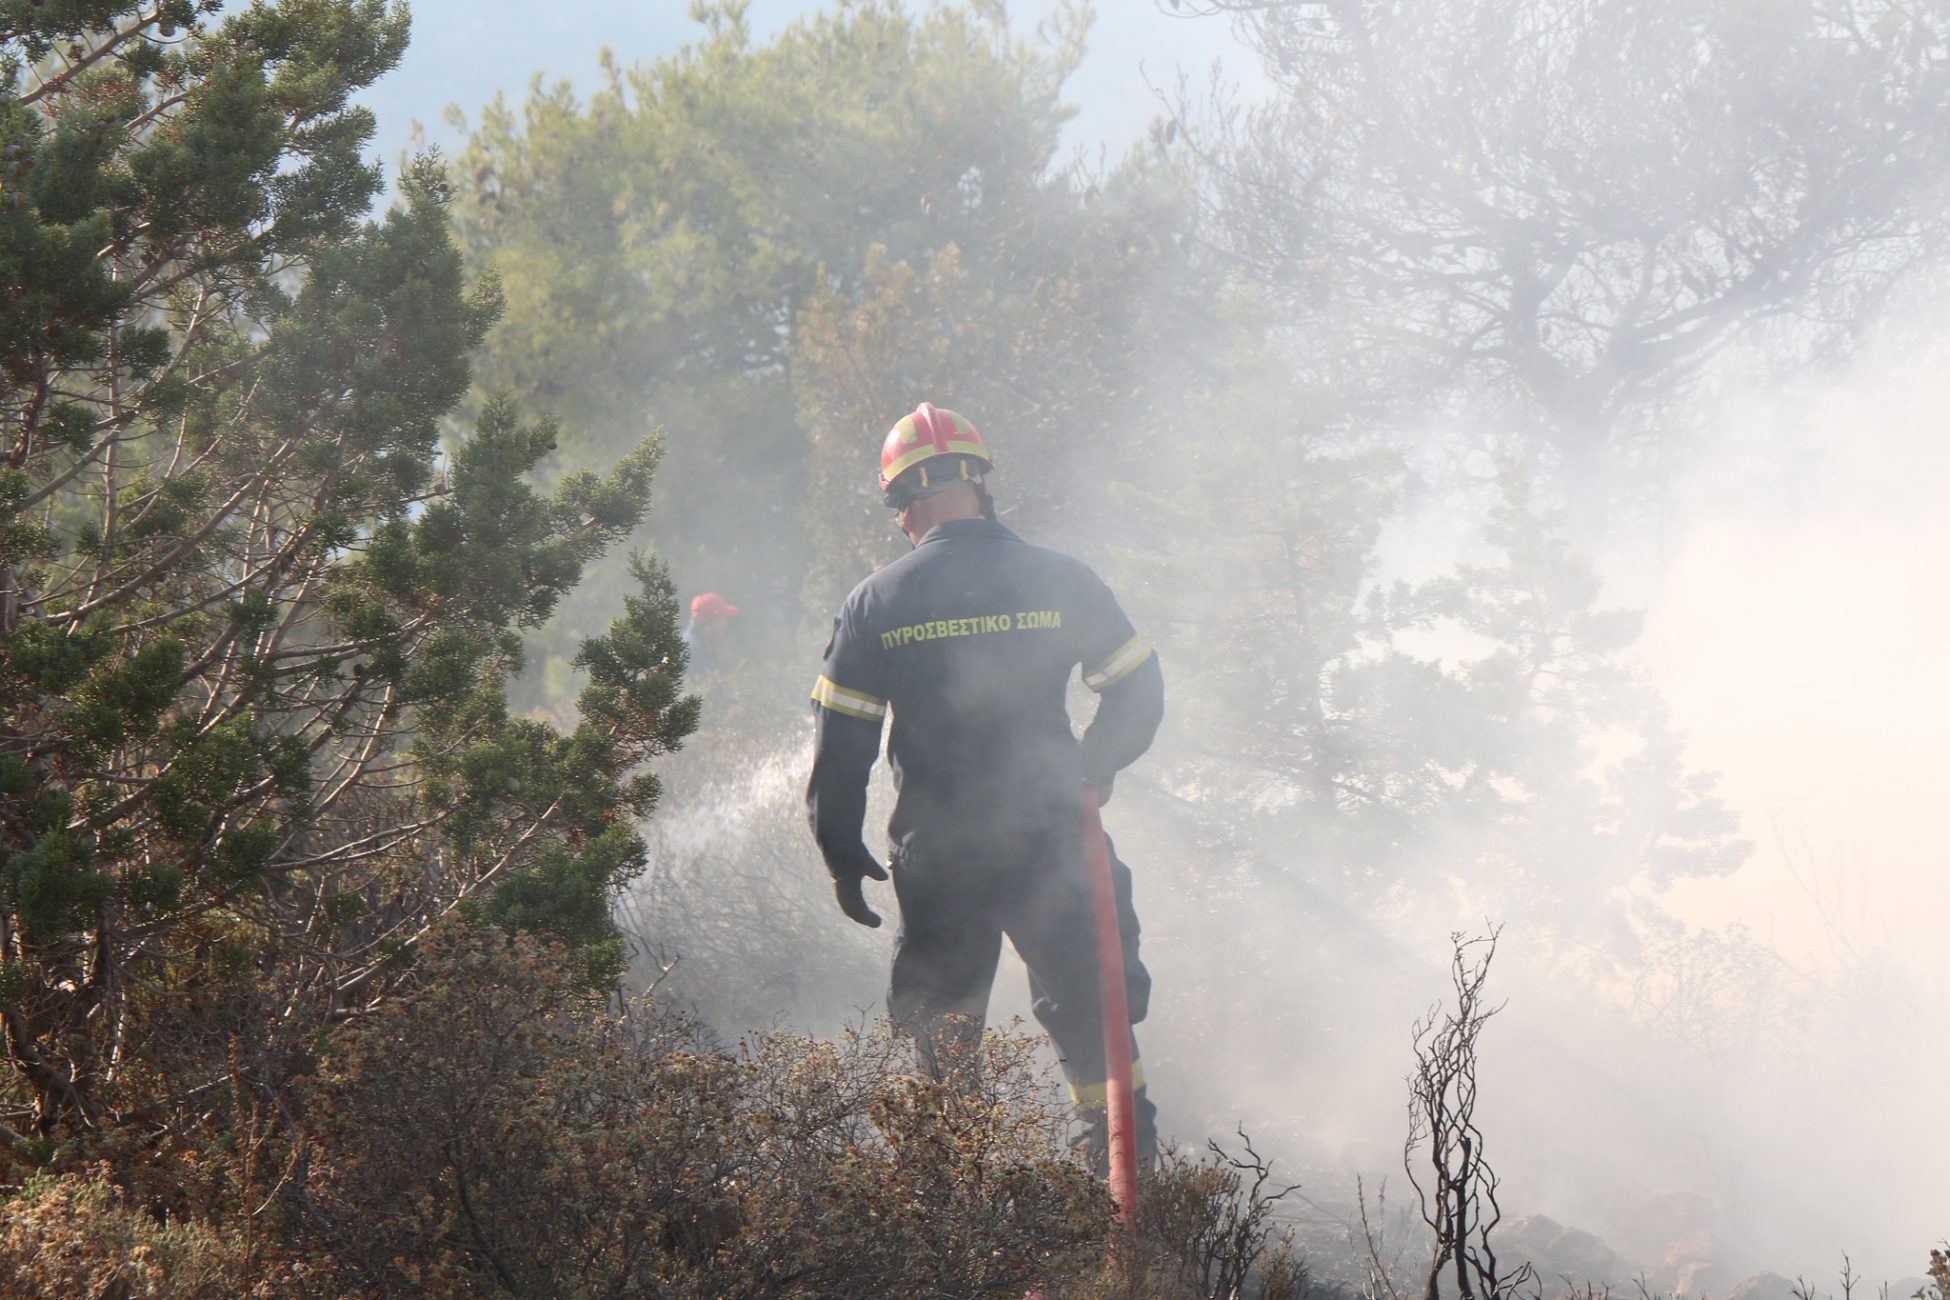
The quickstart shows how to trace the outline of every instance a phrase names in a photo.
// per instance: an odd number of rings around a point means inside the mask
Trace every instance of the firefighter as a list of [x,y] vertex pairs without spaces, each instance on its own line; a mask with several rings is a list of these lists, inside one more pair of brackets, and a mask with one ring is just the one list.
[[689,653],[689,666],[694,673],[708,671],[718,667],[718,646],[730,621],[739,615],[740,610],[715,592],[705,592],[694,597],[690,605],[690,621],[681,637]]
[[[1005,934],[1029,968],[1034,1013],[1053,1040],[1100,1168],[1107,1088],[1092,909],[1082,845],[1082,786],[1109,798],[1115,774],[1146,751],[1162,718],[1163,684],[1157,657],[1135,631],[1107,586],[1081,561],[1026,543],[998,522],[986,481],[994,462],[972,422],[959,414],[924,403],[893,426],[883,443],[879,484],[913,550],[863,581],[843,603],[814,690],[815,756],[807,794],[809,820],[845,916],[868,927],[882,924],[864,897],[863,883],[889,877],[862,838],[869,772],[879,752],[882,724],[892,717],[887,753],[898,795],[889,825],[891,878],[902,918],[888,994],[890,1017],[915,1034],[923,1068],[942,1075],[967,1055],[979,1034]],[[1143,1019],[1151,983],[1139,960],[1129,869],[1113,858],[1132,1023]],[[1141,1164],[1156,1158],[1156,1121],[1133,1040],[1134,1079]],[[1079,741],[1065,705],[1069,676],[1078,668],[1100,703]]]

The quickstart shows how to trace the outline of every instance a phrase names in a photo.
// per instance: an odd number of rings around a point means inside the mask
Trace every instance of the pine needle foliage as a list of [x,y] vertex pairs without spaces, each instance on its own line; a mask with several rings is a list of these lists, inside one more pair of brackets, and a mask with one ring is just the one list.
[[324,1030],[384,998],[434,919],[453,911],[559,938],[586,986],[611,981],[621,962],[607,901],[644,861],[634,824],[659,793],[642,766],[694,728],[671,587],[656,564],[639,561],[627,613],[583,652],[596,670],[572,730],[511,716],[502,684],[521,662],[520,631],[541,624],[590,561],[641,522],[659,453],[654,438],[540,493],[527,478],[556,440],[503,399],[485,402],[472,432],[442,445],[442,421],[468,391],[469,359],[502,308],[492,276],[469,283],[450,233],[444,165],[431,155],[407,167],[390,212],[366,218],[382,177],[361,159],[374,123],[349,97],[399,61],[407,33],[406,9],[372,0],[284,0],[226,12],[213,0],[0,4],[0,562],[0,1053],[0,1136],[15,1158],[37,1162],[82,1135],[199,1122],[217,1080],[270,1099]]

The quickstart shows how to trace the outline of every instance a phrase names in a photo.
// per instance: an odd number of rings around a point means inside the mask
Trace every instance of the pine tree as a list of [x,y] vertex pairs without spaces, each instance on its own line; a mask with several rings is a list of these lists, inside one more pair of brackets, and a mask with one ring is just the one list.
[[1231,14],[1237,36],[1256,54],[1272,93],[1222,124],[1209,174],[1229,250],[1302,327],[1307,371],[1331,379],[1368,424],[1402,438],[1518,448],[1541,483],[1570,494],[1581,538],[1595,536],[1612,507],[1659,500],[1700,426],[1697,401],[1732,355],[1780,380],[1843,362],[1944,261],[1946,217],[1939,180],[1950,157],[1950,17],[1941,6],[1870,0],[1596,6],[1559,0],[1426,0],[1299,7],[1274,0],[1198,0],[1201,12]]
[[526,478],[554,447],[555,431],[496,400],[444,451],[440,423],[468,390],[469,357],[501,310],[492,278],[468,285],[449,230],[446,170],[435,156],[415,161],[382,221],[364,219],[382,179],[361,157],[374,123],[349,97],[400,59],[407,15],[376,0],[285,0],[219,16],[216,1],[68,2],[0,5],[0,788],[0,1021],[14,1078],[0,1090],[11,1145],[168,1113],[220,1077],[274,1080],[306,1054],[322,1027],[381,998],[429,925],[454,910],[563,939],[588,982],[610,979],[621,960],[606,901],[644,859],[633,821],[656,802],[656,780],[638,769],[693,728],[671,588],[655,564],[636,565],[638,595],[609,633],[586,643],[582,721],[566,733],[509,714],[502,682],[520,663],[520,631],[542,622],[592,558],[639,525],[659,453],[654,440],[630,449],[608,473],[579,472],[540,494]]
[[[792,350],[805,312],[829,294],[858,295],[876,246],[880,263],[928,269],[947,249],[978,295],[992,259],[1013,260],[1026,277],[1035,248],[1049,243],[1047,191],[1077,203],[1055,163],[1065,108],[1060,87],[1081,51],[1083,6],[1060,5],[1046,44],[1012,34],[999,5],[905,6],[874,0],[806,16],[761,42],[738,3],[698,4],[699,40],[675,54],[629,67],[606,61],[600,81],[582,98],[565,83],[536,87],[520,104],[497,100],[473,119],[470,143],[457,160],[455,218],[467,256],[498,267],[510,302],[509,318],[486,341],[482,376],[560,414],[564,439],[555,464],[569,469],[607,459],[654,421],[674,428],[665,469],[668,505],[649,534],[691,583],[725,591],[742,607],[747,637],[765,626],[782,640],[800,631],[799,597],[810,566],[801,526],[822,472],[810,444],[842,432],[809,428]],[[939,370],[878,373],[871,417],[843,432],[871,484],[877,432],[923,397],[942,401]],[[594,617],[581,601],[568,603],[549,642],[557,651]],[[807,512],[829,520],[833,503],[821,500]]]

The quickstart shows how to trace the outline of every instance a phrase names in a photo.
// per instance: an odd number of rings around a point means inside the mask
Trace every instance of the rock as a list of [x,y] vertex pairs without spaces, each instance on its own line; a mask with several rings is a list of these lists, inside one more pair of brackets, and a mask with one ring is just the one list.
[[1682,1297],[1725,1297],[1740,1279],[1727,1262],[1729,1252],[1724,1243],[1711,1232],[1698,1231],[1671,1242],[1664,1251],[1657,1279],[1660,1285],[1669,1287],[1674,1295]]
[[1494,1240],[1500,1267],[1513,1268],[1526,1261],[1541,1278],[1552,1277],[1548,1252],[1549,1244],[1563,1232],[1562,1225],[1544,1215],[1527,1215],[1499,1225]]
[[1551,1242],[1564,1232],[1563,1226],[1545,1215],[1527,1215],[1498,1226],[1496,1238],[1501,1253],[1513,1252],[1535,1255],[1545,1252]]
[[1727,1266],[1711,1260],[1701,1260],[1687,1263],[1679,1268],[1673,1277],[1673,1291],[1676,1296],[1705,1298],[1724,1297],[1737,1285],[1735,1271]]
[[1724,1243],[1711,1232],[1697,1231],[1670,1241],[1665,1249],[1662,1263],[1665,1268],[1676,1269],[1686,1264],[1701,1261],[1717,1261],[1726,1257],[1727,1251]]
[[1787,1279],[1771,1272],[1762,1272],[1748,1277],[1733,1288],[1725,1300],[1795,1300],[1795,1284]]
[[1567,1227],[1544,1215],[1530,1215],[1501,1224],[1494,1235],[1500,1264],[1530,1263],[1545,1294],[1556,1294],[1566,1284],[1575,1289],[1591,1284],[1598,1286],[1626,1281],[1617,1255],[1601,1239],[1586,1231]]
[[1600,1284],[1620,1281],[1618,1256],[1601,1240],[1591,1233],[1575,1229],[1565,1229],[1547,1244],[1546,1251],[1554,1276],[1568,1276],[1575,1282]]

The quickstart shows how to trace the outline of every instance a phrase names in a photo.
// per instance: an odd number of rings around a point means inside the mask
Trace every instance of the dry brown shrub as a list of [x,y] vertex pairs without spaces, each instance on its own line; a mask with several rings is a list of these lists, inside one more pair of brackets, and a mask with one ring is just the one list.
[[1186,1300],[1300,1300],[1310,1292],[1310,1278],[1294,1248],[1292,1228],[1279,1219],[1279,1203],[1296,1187],[1277,1183],[1268,1162],[1241,1131],[1243,1153],[1235,1156],[1215,1142],[1209,1145],[1210,1160],[1195,1160],[1171,1152],[1155,1175],[1146,1181],[1140,1203],[1140,1227],[1148,1271],[1158,1296]]
[[343,1033],[304,1109],[317,1116],[297,1219],[367,1291],[388,1295],[836,1296],[947,1295],[1017,1299],[1030,1287],[1082,1277],[1103,1261],[1111,1205],[1101,1187],[1063,1154],[1027,1044],[991,1038],[976,1090],[959,1092],[903,1074],[908,1049],[885,1032],[861,1031],[831,1042],[770,1033],[723,1052],[667,1018],[618,1018],[575,1003],[558,962],[540,945],[453,927],[422,952],[412,992]]
[[242,1233],[222,1233],[207,1223],[179,1219],[163,1223],[145,1209],[131,1205],[126,1195],[110,1182],[107,1167],[36,1180],[0,1207],[0,1295],[62,1297],[97,1300],[197,1300],[221,1295],[265,1299],[338,1296],[330,1269],[275,1250],[248,1249]]
[[685,1020],[639,1006],[620,1016],[580,995],[558,952],[528,939],[454,925],[431,938],[398,996],[332,1038],[316,1076],[278,1094],[276,1115],[241,1079],[202,1143],[155,1139],[92,1167],[39,1176],[0,1206],[0,1295],[55,1295],[107,1300],[215,1296],[294,1300],[328,1297],[602,1296],[624,1298],[948,1296],[1013,1300],[1037,1290],[1049,1300],[1292,1300],[1300,1275],[1273,1222],[1263,1165],[1174,1159],[1149,1181],[1139,1249],[1113,1253],[1110,1199],[1062,1142],[1062,1113],[1026,1039],[990,1034],[953,1086],[910,1074],[911,1046],[883,1029],[860,1029],[830,1041],[766,1032],[725,1050]]
[[1168,1151],[1161,1166],[1143,1179],[1135,1245],[1058,1292],[1047,1292],[1044,1300],[1303,1300],[1314,1293],[1312,1281],[1294,1246],[1293,1228],[1279,1217],[1279,1203],[1295,1188],[1275,1183],[1269,1163],[1246,1140],[1242,1156],[1235,1156],[1216,1143],[1209,1144],[1209,1159],[1196,1160]]

